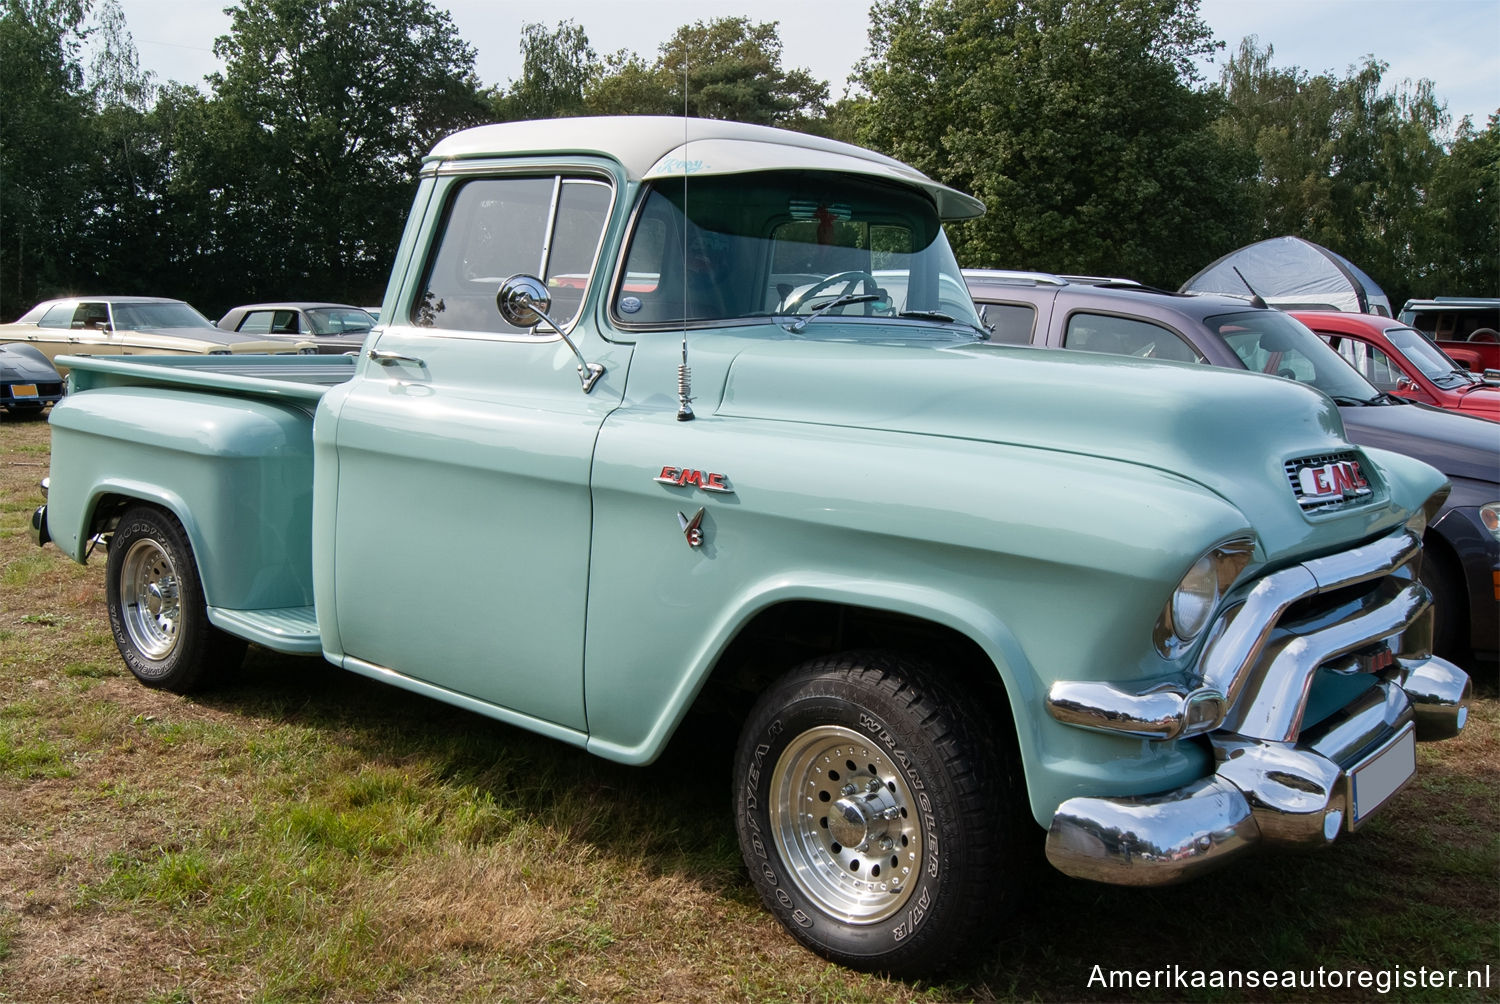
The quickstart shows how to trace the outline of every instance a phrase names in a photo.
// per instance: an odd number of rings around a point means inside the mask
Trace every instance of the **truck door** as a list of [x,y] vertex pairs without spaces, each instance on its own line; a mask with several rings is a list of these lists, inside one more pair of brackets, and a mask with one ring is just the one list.
[[[430,205],[434,238],[412,268],[402,310],[369,346],[356,375],[333,407],[337,464],[333,557],[336,620],[343,654],[476,700],[579,731],[584,730],[583,637],[591,524],[590,465],[598,429],[621,398],[629,350],[590,336],[591,320],[581,315],[615,192],[607,177],[551,174],[438,178]],[[606,375],[585,394],[572,351],[547,324],[523,330],[506,325],[495,304],[501,282],[518,272],[540,276],[555,297],[549,314],[606,367]]]

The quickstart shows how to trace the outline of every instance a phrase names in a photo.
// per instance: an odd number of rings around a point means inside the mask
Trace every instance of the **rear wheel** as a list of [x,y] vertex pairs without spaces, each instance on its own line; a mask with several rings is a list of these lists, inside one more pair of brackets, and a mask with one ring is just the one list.
[[972,702],[960,701],[929,668],[887,656],[860,654],[815,661],[793,671],[759,699],[742,732],[735,774],[737,828],[750,876],[766,905],[798,941],[833,961],[858,968],[894,972],[929,972],[942,967],[1009,911],[1023,887],[1020,841],[1032,822],[1019,783],[1012,778],[988,737],[994,730],[971,717]]
[[123,659],[134,676],[147,686],[185,693],[202,687],[216,674],[232,670],[242,660],[246,643],[217,629],[208,621],[201,583],[185,532],[176,518],[155,506],[136,506],[123,515],[110,541],[106,573],[107,599],[111,629]]

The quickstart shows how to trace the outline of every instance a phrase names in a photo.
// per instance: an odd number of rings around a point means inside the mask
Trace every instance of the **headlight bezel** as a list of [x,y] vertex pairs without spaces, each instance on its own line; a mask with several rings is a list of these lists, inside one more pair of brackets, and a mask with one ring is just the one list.
[[1158,653],[1165,659],[1174,660],[1180,657],[1200,639],[1210,626],[1223,599],[1253,558],[1257,540],[1252,534],[1228,539],[1209,548],[1190,564],[1173,589],[1162,609],[1153,631],[1153,643]]

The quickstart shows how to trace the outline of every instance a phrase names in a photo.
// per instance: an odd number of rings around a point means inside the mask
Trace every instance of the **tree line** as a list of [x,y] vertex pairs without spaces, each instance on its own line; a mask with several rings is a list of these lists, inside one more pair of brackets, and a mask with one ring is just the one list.
[[1392,297],[1500,294],[1500,117],[1454,123],[1425,80],[1386,86],[1384,64],[1371,57],[1342,76],[1274,65],[1273,48],[1249,37],[1228,55],[1215,82],[1198,75],[1199,60],[1220,50],[1195,0],[875,0],[867,50],[841,99],[807,70],[785,67],[778,23],[729,16],[679,27],[654,55],[598,52],[576,22],[520,25],[521,75],[506,85],[485,87],[475,75],[475,51],[431,0],[240,0],[214,49],[224,68],[207,79],[207,91],[143,73],[118,0],[0,0],[0,319],[12,319],[41,299],[72,292],[157,294],[187,299],[212,316],[233,304],[271,298],[379,302],[423,155],[441,135],[482,122],[591,114],[682,114],[774,125],[843,139],[890,154],[987,202],[987,215],[950,231],[962,265],[1122,275],[1171,289],[1220,255],[1255,240],[1291,234],[1313,240],[1359,263]]

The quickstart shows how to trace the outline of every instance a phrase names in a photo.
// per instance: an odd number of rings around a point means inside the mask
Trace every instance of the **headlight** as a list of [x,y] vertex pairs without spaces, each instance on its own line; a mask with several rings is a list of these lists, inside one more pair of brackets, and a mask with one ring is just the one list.
[[1487,530],[1498,539],[1500,539],[1500,502],[1493,502],[1481,506],[1479,511],[1481,521]]
[[1252,558],[1254,547],[1254,538],[1237,538],[1212,548],[1193,563],[1176,587],[1158,619],[1153,639],[1160,654],[1167,658],[1175,658],[1200,637],[1208,625],[1220,601]]
[[1180,641],[1188,642],[1196,638],[1205,626],[1218,598],[1218,575],[1213,554],[1206,554],[1197,561],[1185,576],[1173,594],[1170,605],[1172,631]]

